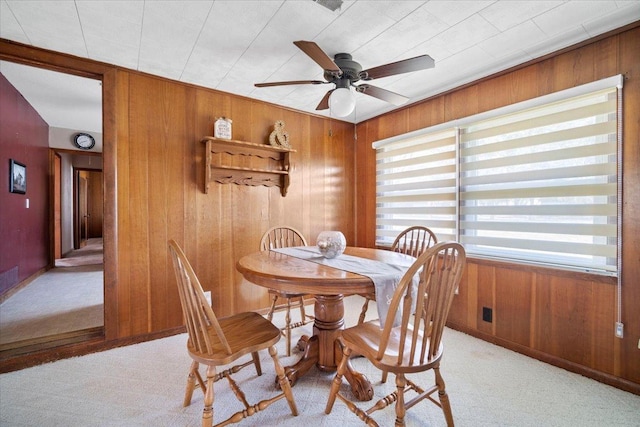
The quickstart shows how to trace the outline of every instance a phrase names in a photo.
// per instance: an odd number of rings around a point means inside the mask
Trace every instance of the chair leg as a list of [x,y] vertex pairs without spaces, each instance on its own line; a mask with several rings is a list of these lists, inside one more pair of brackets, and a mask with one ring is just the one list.
[[207,367],[206,375],[207,375],[205,398],[204,396],[204,405],[202,421],[202,427],[212,427],[213,421],[214,385],[216,374],[216,367],[211,365]]
[[332,382],[330,392],[327,403],[325,409],[325,414],[330,414],[341,385],[343,376],[346,371],[348,362],[350,357],[351,351],[350,349],[343,345],[342,346],[344,349],[342,358],[338,366],[336,374]]
[[396,418],[395,423],[395,427],[404,427],[405,425],[404,419],[406,412],[404,396],[404,392],[406,385],[406,380],[403,373],[396,374],[397,399],[395,405]]
[[194,360],[191,364],[186,387],[183,405],[185,407],[189,406],[191,402],[192,398],[193,392],[196,386],[196,373],[199,367],[199,363]]
[[255,366],[256,370],[257,376],[261,376],[262,375],[261,364],[259,354],[258,352],[253,352],[252,355],[253,362]]
[[301,321],[303,324],[306,323],[306,316],[304,304],[304,297],[298,297],[297,299],[299,302],[299,307],[300,311]]
[[440,402],[446,421],[448,427],[453,427],[454,423],[453,419],[452,412],[449,400],[445,387],[445,383],[441,375],[440,370],[438,365],[434,369],[436,384],[438,390],[438,394]]
[[291,308],[291,298],[287,298],[286,312],[285,317],[285,328],[284,326],[286,345],[286,355],[289,356],[291,355],[291,312],[290,314]]
[[273,315],[275,311],[276,304],[277,302],[278,296],[274,294],[271,306],[266,316],[269,321],[272,321]]
[[289,381],[285,374],[284,368],[282,366],[277,356],[277,350],[275,346],[271,346],[269,349],[269,353],[273,360],[278,379],[279,384],[281,389],[282,390],[289,405],[292,415],[297,416],[298,412],[297,408]]
[[365,301],[362,307],[360,316],[359,317],[358,324],[360,324],[364,323],[364,322],[368,308],[369,303],[370,299],[369,297],[364,297],[365,299]]

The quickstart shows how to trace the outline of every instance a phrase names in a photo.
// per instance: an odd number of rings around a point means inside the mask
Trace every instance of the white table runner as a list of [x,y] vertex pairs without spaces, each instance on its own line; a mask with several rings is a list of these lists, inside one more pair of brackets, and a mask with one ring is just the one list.
[[[375,288],[377,308],[381,327],[384,326],[389,306],[395,290],[400,280],[413,261],[407,263],[403,265],[388,264],[384,262],[343,254],[335,258],[330,259],[323,257],[316,246],[299,246],[295,247],[281,248],[272,250],[283,254],[329,266],[341,270],[362,275],[368,277],[373,281]],[[399,315],[394,321],[399,322]]]

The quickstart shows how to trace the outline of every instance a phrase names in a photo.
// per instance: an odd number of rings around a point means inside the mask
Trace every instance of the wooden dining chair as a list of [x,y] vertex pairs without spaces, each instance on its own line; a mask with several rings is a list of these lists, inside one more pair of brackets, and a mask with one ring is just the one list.
[[[300,293],[294,293],[271,289],[270,288],[269,293],[272,303],[267,315],[267,320],[272,321],[274,312],[285,310],[285,324],[281,329],[286,341],[286,355],[291,356],[291,331],[292,329],[306,325],[314,320],[314,316],[306,314],[305,310],[304,299],[307,295]],[[265,251],[273,249],[297,246],[307,246],[306,240],[301,233],[293,227],[283,226],[279,226],[271,228],[264,233],[260,242],[260,250]],[[291,314],[291,308],[299,308],[300,312],[300,320],[292,323]],[[284,300],[284,304],[278,305],[278,300]]]
[[[169,240],[169,249],[173,262],[185,324],[188,334],[187,349],[192,361],[187,382],[183,406],[190,406],[194,389],[199,386],[204,394],[203,427],[212,427],[214,417],[214,382],[226,377],[233,392],[244,407],[216,426],[237,422],[262,410],[284,397],[288,402],[291,412],[295,417],[298,413],[291,388],[277,356],[276,344],[281,338],[280,330],[265,318],[254,312],[246,312],[218,319],[208,302],[198,279],[181,248],[174,240]],[[231,376],[241,369],[253,364],[259,377],[262,373],[258,351],[267,349],[273,360],[279,384],[282,392],[275,396],[252,405],[247,402],[244,394]],[[216,367],[233,363],[239,358],[248,354],[252,356],[251,360],[236,365],[216,374]],[[206,383],[199,371],[199,364],[206,364]]]
[[[394,241],[390,250],[408,255],[417,258],[427,249],[431,247],[437,243],[437,237],[429,228],[422,226],[413,226],[406,229],[399,234]],[[375,293],[360,294],[365,299],[358,322],[359,325],[364,322],[370,301],[375,301]]]
[[[344,330],[338,338],[343,354],[333,381],[325,411],[326,415],[330,413],[337,397],[345,403],[350,410],[369,426],[379,426],[370,414],[389,406],[395,402],[396,426],[403,426],[406,411],[422,400],[427,399],[442,409],[448,426],[453,426],[454,422],[448,397],[440,370],[440,363],[443,353],[442,334],[456,288],[460,281],[466,261],[465,249],[457,242],[442,242],[425,251],[410,267],[400,281],[390,303],[388,314],[383,329],[375,322],[366,322]],[[349,358],[352,353],[362,354],[378,369],[396,374],[396,390],[366,410],[362,410],[340,392],[341,383],[347,369]],[[425,389],[408,379],[405,375],[424,372],[432,369],[435,376],[435,385]],[[405,400],[405,393],[412,391],[418,394],[410,400]],[[419,279],[415,290],[413,278],[417,274]],[[401,320],[394,326],[397,314]],[[437,392],[437,399],[432,395]]]

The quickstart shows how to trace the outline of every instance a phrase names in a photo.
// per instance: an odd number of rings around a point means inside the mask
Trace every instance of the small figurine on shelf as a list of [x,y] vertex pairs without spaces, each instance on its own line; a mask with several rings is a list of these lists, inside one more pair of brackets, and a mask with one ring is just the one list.
[[277,120],[274,125],[274,129],[269,138],[270,145],[278,147],[290,148],[289,140],[289,136],[288,132],[284,130],[285,124],[283,120]]
[[227,118],[223,116],[216,119],[214,126],[214,137],[224,139],[232,139],[232,120]]

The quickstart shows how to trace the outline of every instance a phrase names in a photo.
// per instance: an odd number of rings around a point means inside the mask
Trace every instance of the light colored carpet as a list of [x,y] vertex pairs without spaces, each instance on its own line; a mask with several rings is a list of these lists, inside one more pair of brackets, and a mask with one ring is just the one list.
[[100,263],[73,267],[52,269],[37,278],[24,288],[0,304],[0,344],[54,335],[103,325],[104,312],[103,267]]
[[87,241],[85,246],[77,250],[73,250],[63,258],[55,260],[55,267],[74,267],[84,265],[90,265],[103,264],[104,257],[103,252],[103,238],[92,238]]
[[[200,426],[203,401],[202,393],[196,390],[191,406],[182,408],[184,388],[190,361],[185,348],[186,334],[60,361],[0,375],[0,426]],[[445,352],[442,367],[456,424],[463,426],[640,426],[640,397],[512,352],[447,328],[444,337]],[[285,400],[281,400],[238,425],[250,426],[360,426],[364,425],[338,401],[331,415],[324,415],[324,409],[332,375],[313,368],[293,389],[300,416],[292,417]],[[250,366],[234,377],[244,390],[251,404],[274,393],[274,370],[269,356],[265,351],[262,355],[263,376],[257,377]],[[428,402],[422,402],[407,412],[407,426],[442,426],[446,423],[440,409]],[[242,408],[224,380],[215,384],[216,394],[214,409],[221,417]],[[385,385],[380,385],[380,374],[363,358],[354,359],[354,365],[372,380],[377,398],[394,386],[393,376]],[[358,297],[348,297],[347,302],[347,325],[355,324],[362,300]],[[390,407],[375,416],[382,426],[394,425],[394,410]],[[300,355],[294,352],[291,357],[281,357],[284,365],[294,363]],[[279,354],[284,355],[284,338],[279,342]],[[433,374],[429,373],[418,376],[432,380]],[[277,313],[276,324],[282,319],[282,313]]]

